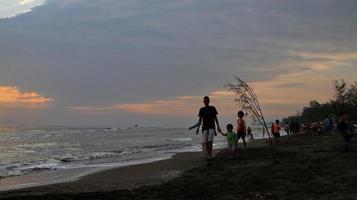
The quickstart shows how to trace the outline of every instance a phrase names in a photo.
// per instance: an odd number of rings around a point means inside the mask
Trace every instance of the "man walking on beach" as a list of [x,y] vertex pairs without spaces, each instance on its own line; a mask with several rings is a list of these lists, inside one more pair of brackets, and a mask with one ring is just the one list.
[[202,123],[202,140],[203,138],[202,145],[203,151],[205,155],[208,160],[212,158],[213,143],[214,137],[215,136],[217,135],[216,130],[216,124],[217,126],[217,131],[222,134],[221,129],[217,117],[218,113],[215,107],[208,104],[210,104],[210,100],[208,96],[205,96],[203,99],[204,107],[201,108],[198,115],[199,119],[197,126],[196,134],[200,133],[199,132],[199,129]]

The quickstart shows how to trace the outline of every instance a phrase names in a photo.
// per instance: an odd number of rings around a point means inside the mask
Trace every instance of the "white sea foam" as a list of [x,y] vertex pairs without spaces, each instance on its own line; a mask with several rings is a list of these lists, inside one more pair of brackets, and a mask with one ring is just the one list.
[[113,152],[95,152],[93,153],[86,158],[91,159],[98,159],[112,157],[119,156],[120,154]]
[[15,17],[19,15],[27,13],[32,11],[32,9],[38,6],[40,6],[46,2],[46,0],[32,0],[22,1],[6,0],[2,0],[1,4],[0,5],[0,10],[2,11],[0,14],[0,19],[3,18],[10,18]]
[[5,134],[0,142],[0,146],[6,153],[0,155],[0,177],[9,177],[25,175],[29,176],[37,174],[50,174],[59,170],[66,170],[75,169],[80,172],[83,169],[94,168],[123,166],[149,162],[167,158],[179,152],[197,151],[201,151],[201,138],[184,129],[152,128],[132,128],[128,129],[120,128],[57,128],[35,129],[27,130],[23,128],[15,130],[13,134]]
[[169,141],[180,142],[191,142],[192,140],[192,138],[188,138],[190,137],[186,138],[172,138],[168,139]]
[[58,146],[58,143],[54,142],[49,142],[51,143],[39,143],[23,144],[17,145],[17,147],[24,148],[48,148]]

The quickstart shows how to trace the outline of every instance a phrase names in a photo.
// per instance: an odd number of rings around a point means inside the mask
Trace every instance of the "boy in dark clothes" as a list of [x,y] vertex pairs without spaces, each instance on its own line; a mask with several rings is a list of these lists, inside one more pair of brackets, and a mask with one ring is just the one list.
[[348,146],[350,142],[353,135],[352,136],[351,130],[347,122],[348,116],[347,112],[342,112],[340,116],[340,119],[338,123],[338,127],[337,127],[341,135],[343,136],[344,140],[344,144],[343,151],[348,151]]

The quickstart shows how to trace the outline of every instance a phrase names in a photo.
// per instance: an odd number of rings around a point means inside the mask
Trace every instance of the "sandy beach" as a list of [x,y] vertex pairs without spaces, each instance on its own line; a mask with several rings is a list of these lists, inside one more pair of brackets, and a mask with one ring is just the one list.
[[208,162],[203,160],[200,153],[186,153],[178,154],[171,159],[152,163],[121,168],[106,171],[87,176],[75,182],[4,192],[0,194],[1,199],[132,199],[357,199],[357,193],[357,158],[355,154],[357,149],[354,143],[350,152],[344,153],[340,149],[341,140],[336,134],[322,135],[313,135],[305,134],[283,138],[276,148],[277,161],[274,165],[269,147],[264,140],[256,141],[250,144],[247,149],[240,149],[236,159],[229,159],[226,152],[222,150],[216,154],[214,160]]

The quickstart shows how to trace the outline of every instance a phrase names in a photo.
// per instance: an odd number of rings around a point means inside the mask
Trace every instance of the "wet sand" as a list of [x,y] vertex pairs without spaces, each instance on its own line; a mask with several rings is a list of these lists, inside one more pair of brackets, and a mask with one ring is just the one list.
[[269,147],[265,141],[257,141],[249,145],[247,149],[240,149],[235,159],[230,159],[224,151],[219,152],[213,160],[208,162],[203,160],[200,153],[187,153],[179,154],[171,159],[153,163],[114,169],[87,176],[75,182],[39,187],[0,193],[0,199],[44,199],[48,200],[57,199],[177,199],[357,199],[357,146],[354,142],[350,152],[345,153],[341,151],[342,139],[335,134],[325,135],[310,135],[306,134],[283,138],[275,148],[278,163],[273,163]]

